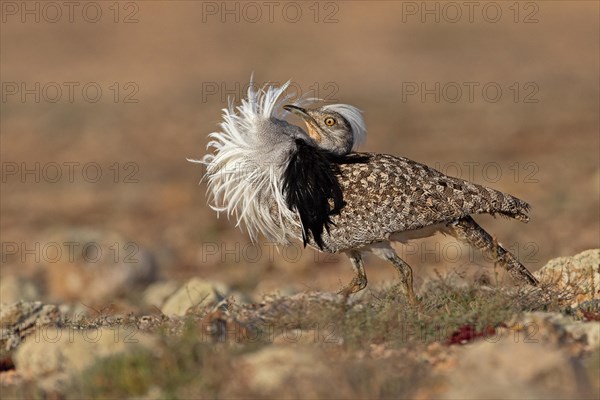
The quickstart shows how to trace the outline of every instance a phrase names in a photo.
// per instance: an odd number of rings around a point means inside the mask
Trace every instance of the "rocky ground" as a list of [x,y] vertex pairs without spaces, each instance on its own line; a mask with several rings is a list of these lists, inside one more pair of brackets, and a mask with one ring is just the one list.
[[[194,278],[182,285],[172,281],[158,281],[146,287],[137,310],[120,305],[107,309],[93,309],[76,303],[46,304],[36,300],[36,284],[16,278],[2,281],[0,382],[3,398],[80,398],[84,397],[195,398],[275,397],[283,398],[600,398],[600,250],[595,248],[572,257],[553,259],[536,274],[543,284],[541,289],[498,287],[482,283],[464,286],[442,277],[425,283],[420,289],[421,306],[410,308],[396,286],[368,290],[348,298],[322,291],[267,295],[257,301],[229,289],[226,285]],[[112,291],[126,291],[132,281],[120,275],[112,284]]]

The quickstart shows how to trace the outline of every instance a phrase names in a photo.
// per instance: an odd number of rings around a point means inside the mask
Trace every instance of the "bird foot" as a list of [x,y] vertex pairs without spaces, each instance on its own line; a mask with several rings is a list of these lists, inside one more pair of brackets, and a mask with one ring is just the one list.
[[350,283],[339,291],[337,293],[347,297],[351,294],[361,291],[365,288],[367,284],[367,280],[366,276],[355,276]]
[[411,306],[415,307],[420,306],[420,302],[414,292],[414,290],[412,284],[407,282],[402,281],[399,287],[400,291],[406,296],[406,299]]
[[420,303],[411,287],[410,289],[406,291],[406,293],[407,299],[411,306],[416,306],[420,305]]

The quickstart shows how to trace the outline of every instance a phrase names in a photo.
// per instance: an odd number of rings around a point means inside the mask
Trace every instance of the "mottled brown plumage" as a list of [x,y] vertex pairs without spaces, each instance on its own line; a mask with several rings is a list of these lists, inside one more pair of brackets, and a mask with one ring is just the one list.
[[378,241],[389,240],[393,233],[415,230],[436,224],[448,223],[473,214],[499,214],[527,222],[529,205],[525,202],[502,192],[460,179],[447,176],[432,168],[408,159],[384,154],[366,153],[354,153],[358,156],[368,156],[368,162],[341,164],[338,178],[343,190],[344,206],[339,214],[332,217],[333,225],[330,229],[330,235],[325,235],[325,251],[336,252],[359,247]]
[[[361,251],[370,251],[392,263],[399,272],[409,299],[414,302],[415,298],[412,285],[412,271],[409,265],[400,258],[388,243],[394,241],[404,242],[411,239],[429,236],[437,232],[449,234],[485,252],[509,272],[512,277],[519,281],[534,285],[538,283],[529,271],[509,252],[503,248],[470,217],[475,214],[500,215],[527,222],[529,206],[526,202],[505,193],[464,180],[448,176],[434,169],[406,158],[374,153],[354,153],[349,157],[361,157],[367,161],[339,164],[339,170],[336,175],[343,192],[344,205],[339,213],[331,216],[332,226],[322,236],[323,243],[322,250],[333,253],[344,252],[350,257],[355,273],[353,280],[342,292],[349,294],[363,289],[368,282],[362,264]],[[297,228],[290,227],[297,237],[301,237]],[[314,240],[309,240],[310,245],[316,246]]]

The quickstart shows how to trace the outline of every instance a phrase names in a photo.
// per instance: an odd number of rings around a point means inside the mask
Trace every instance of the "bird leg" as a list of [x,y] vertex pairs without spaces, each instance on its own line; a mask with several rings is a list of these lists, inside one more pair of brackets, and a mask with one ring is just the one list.
[[518,260],[514,255],[502,247],[480,226],[469,216],[467,216],[453,222],[448,225],[450,229],[449,233],[461,240],[481,250],[492,258],[496,262],[504,268],[515,280],[527,283],[534,286],[538,284],[537,280]]
[[360,252],[356,251],[351,251],[347,253],[347,254],[351,262],[355,275],[351,282],[337,293],[342,294],[347,297],[349,295],[357,292],[365,288],[367,284],[367,279],[363,264],[362,259]]
[[418,303],[413,287],[413,277],[412,270],[408,263],[401,259],[390,245],[389,243],[380,243],[376,246],[372,246],[370,249],[373,253],[379,257],[392,263],[393,265],[399,273],[402,285],[409,302],[413,305],[417,305]]

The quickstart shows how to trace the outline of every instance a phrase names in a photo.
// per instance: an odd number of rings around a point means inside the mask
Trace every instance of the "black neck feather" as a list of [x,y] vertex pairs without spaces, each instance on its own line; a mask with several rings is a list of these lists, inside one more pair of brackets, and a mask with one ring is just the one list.
[[340,172],[339,164],[367,162],[368,156],[349,155],[339,156],[324,150],[312,146],[300,139],[296,139],[296,148],[291,152],[289,163],[284,172],[283,179],[283,193],[290,210],[298,212],[303,228],[303,242],[305,247],[311,237],[321,250],[324,245],[322,235],[325,230],[329,233],[329,227],[332,223],[331,216],[340,213],[345,204],[343,197],[343,192],[337,177]]

